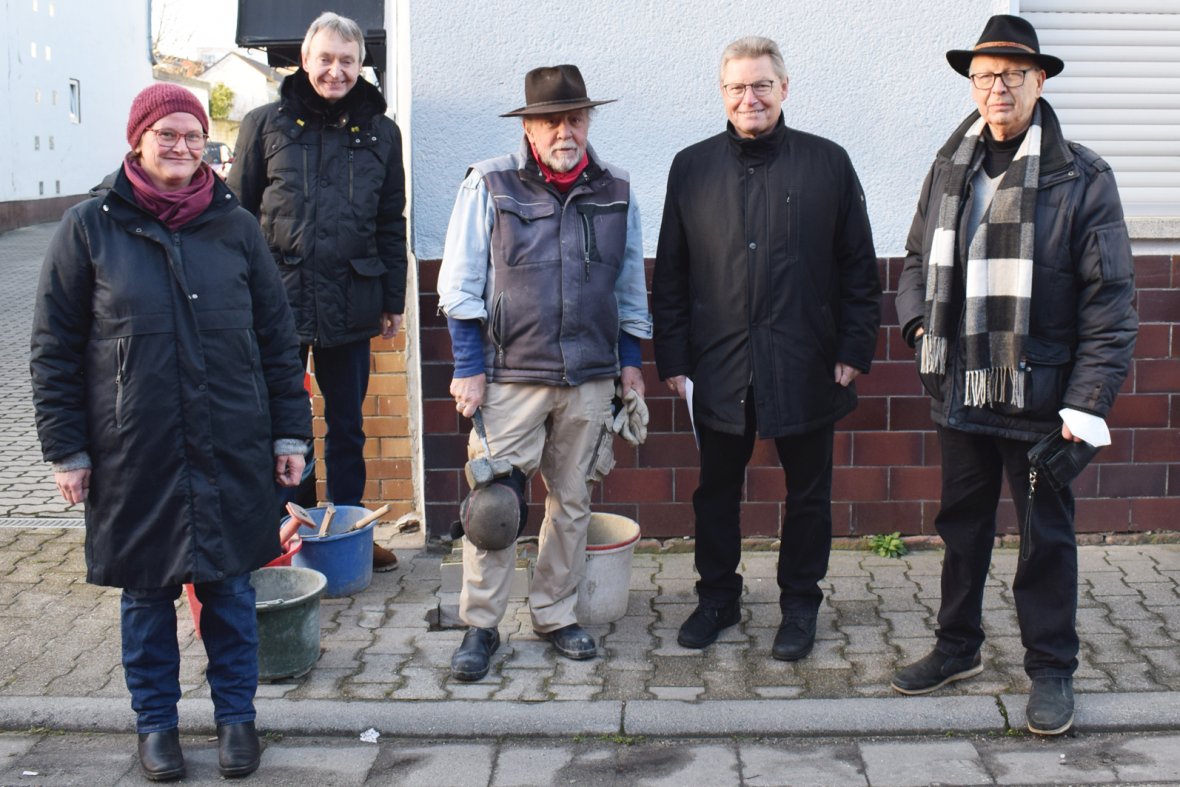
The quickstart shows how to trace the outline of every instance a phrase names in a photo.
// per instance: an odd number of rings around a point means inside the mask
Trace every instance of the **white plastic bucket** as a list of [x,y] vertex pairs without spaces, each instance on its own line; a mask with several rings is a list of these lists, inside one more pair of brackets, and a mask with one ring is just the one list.
[[640,537],[640,527],[634,520],[616,514],[592,513],[588,528],[585,573],[577,589],[578,598],[575,611],[579,624],[584,626],[611,623],[623,617],[627,611],[633,551]]

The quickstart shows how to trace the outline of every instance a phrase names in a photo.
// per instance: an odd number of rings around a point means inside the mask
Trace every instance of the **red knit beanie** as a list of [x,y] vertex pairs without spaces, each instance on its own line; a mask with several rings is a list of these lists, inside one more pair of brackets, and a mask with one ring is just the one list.
[[156,83],[146,88],[135,97],[131,106],[127,127],[127,139],[133,150],[136,148],[143,134],[156,120],[176,112],[183,112],[193,115],[200,123],[204,132],[208,134],[209,122],[204,108],[194,94],[182,87],[169,83]]

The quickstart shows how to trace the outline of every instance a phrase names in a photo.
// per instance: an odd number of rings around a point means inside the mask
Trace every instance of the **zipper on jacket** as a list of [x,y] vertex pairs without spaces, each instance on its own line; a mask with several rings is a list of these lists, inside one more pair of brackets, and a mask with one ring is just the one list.
[[348,190],[349,202],[352,203],[354,190],[353,186],[354,182],[354,152],[352,148],[349,148],[348,155],[348,181],[349,185]]
[[120,336],[116,341],[116,362],[117,366],[115,380],[116,389],[115,412],[115,427],[121,429],[124,392],[126,379],[127,345],[128,339]]
[[308,145],[302,145],[303,167],[303,188],[305,201],[310,200],[310,193],[308,167],[309,163],[308,158]]
[[257,409],[260,414],[263,410],[262,396],[258,384],[256,372],[257,367],[253,350],[253,342],[249,331],[246,331],[246,339],[247,351],[250,357],[250,377],[255,394]]
[[504,366],[505,354],[503,334],[501,322],[503,318],[502,307],[502,303],[504,295],[501,292],[496,298],[493,308],[492,319],[492,338],[496,348],[496,365],[501,368]]
[[585,282],[590,282],[590,254],[591,232],[590,220],[586,213],[579,213],[583,223],[584,235],[584,258]]

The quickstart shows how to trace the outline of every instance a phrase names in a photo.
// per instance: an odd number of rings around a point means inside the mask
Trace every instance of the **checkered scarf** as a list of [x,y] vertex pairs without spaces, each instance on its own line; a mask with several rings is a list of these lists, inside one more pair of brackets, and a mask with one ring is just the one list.
[[[967,252],[963,347],[966,358],[965,404],[975,406],[1002,401],[1023,408],[1025,392],[1025,373],[1021,366],[1021,355],[1028,332],[1035,231],[1035,213],[1041,149],[1041,108],[1037,105],[1031,125],[981,221]],[[920,363],[922,373],[945,374],[948,339],[957,333],[951,301],[955,274],[957,233],[967,179],[985,123],[981,117],[967,132],[953,156],[950,173],[940,200],[927,277],[925,328]]]

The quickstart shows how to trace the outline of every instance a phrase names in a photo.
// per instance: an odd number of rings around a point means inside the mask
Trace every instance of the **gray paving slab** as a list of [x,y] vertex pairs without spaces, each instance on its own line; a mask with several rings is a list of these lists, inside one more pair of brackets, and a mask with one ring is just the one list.
[[829,787],[833,785],[868,785],[858,747],[852,744],[834,745],[772,745],[756,742],[743,744],[740,748],[743,782],[750,787]]
[[875,787],[917,787],[921,785],[973,785],[991,783],[990,778],[975,747],[967,741],[916,742],[901,747],[893,744],[861,744],[860,750],[863,757],[869,783]]

